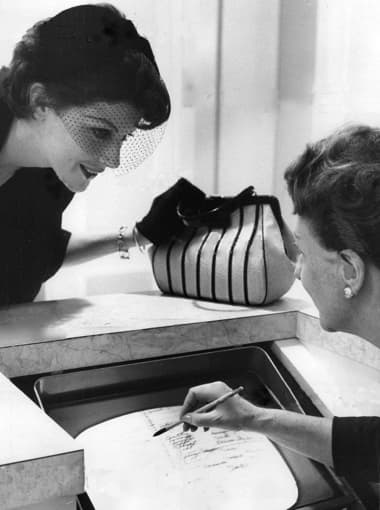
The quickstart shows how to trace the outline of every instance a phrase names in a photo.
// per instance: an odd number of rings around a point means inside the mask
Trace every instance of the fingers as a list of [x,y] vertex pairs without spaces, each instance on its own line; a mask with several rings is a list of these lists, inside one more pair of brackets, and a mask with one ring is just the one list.
[[[189,430],[192,432],[196,431],[197,429],[197,427],[192,425],[190,425],[187,423],[183,423],[183,431],[185,432]],[[205,432],[209,431],[210,427],[203,427],[204,432]]]
[[196,428],[201,427],[208,430],[209,427],[216,421],[215,417],[215,413],[213,411],[205,413],[195,413],[197,412],[185,414],[182,419],[184,420],[185,424],[187,424],[191,430],[195,430]]
[[184,414],[185,414],[194,410],[198,407],[200,407],[201,404],[198,399],[197,395],[197,391],[199,387],[192,387],[188,392],[186,396],[180,412],[180,418],[182,418]]
[[186,432],[190,430],[192,432],[196,431],[197,429],[197,427],[189,424],[189,423],[184,422],[183,425],[183,431]]
[[189,390],[185,398],[180,414],[180,419],[186,414],[193,411],[207,403],[212,401],[223,395],[231,390],[229,386],[224,383],[220,381],[215,382],[194,387]]
[[180,419],[184,420],[183,429],[185,431],[190,430],[194,431],[197,427],[202,426],[206,432],[212,424],[217,421],[215,413],[212,411],[205,413],[198,413],[193,411],[195,411],[205,404],[214,400],[231,390],[229,386],[222,382],[219,381],[194,387],[189,390],[185,398],[180,414]]

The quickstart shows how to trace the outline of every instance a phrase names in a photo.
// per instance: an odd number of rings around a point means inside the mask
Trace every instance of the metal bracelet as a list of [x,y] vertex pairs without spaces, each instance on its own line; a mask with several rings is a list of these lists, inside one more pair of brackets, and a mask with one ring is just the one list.
[[125,247],[125,237],[127,229],[127,227],[126,226],[122,226],[119,228],[119,232],[117,238],[117,245],[120,258],[125,259],[129,259],[130,257],[129,253],[129,249]]

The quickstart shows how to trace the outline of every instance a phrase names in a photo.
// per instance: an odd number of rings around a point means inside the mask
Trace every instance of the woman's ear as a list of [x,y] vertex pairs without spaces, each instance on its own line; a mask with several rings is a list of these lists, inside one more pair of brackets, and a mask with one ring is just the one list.
[[344,286],[344,289],[348,287],[351,291],[353,296],[357,295],[361,289],[364,283],[365,273],[365,265],[364,261],[361,256],[354,251],[349,249],[346,249],[339,252],[340,260],[340,271]]
[[37,120],[44,120],[46,116],[49,103],[48,96],[45,88],[43,84],[37,82],[32,84],[29,88],[29,103],[33,118]]

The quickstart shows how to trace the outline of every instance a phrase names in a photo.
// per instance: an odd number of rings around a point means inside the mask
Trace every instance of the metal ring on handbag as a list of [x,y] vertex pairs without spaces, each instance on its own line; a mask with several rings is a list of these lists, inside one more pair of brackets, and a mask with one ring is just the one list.
[[[177,214],[186,226],[196,227],[205,226],[213,226],[217,225],[221,226],[227,226],[229,221],[231,212],[241,206],[246,205],[252,201],[252,198],[257,195],[253,186],[249,186],[237,195],[233,197],[223,197],[213,196],[206,198],[204,202],[206,209],[202,210],[192,211],[189,213],[189,209],[184,210],[181,201],[177,206]],[[214,207],[216,201],[219,205]],[[212,208],[207,208],[208,204]]]

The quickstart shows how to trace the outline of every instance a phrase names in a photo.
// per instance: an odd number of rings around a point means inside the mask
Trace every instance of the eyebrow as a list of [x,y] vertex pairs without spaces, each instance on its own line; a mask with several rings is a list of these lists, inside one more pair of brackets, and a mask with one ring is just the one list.
[[107,119],[100,117],[89,115],[87,113],[86,117],[106,123],[106,124],[117,132],[119,132],[117,128],[112,122]]

